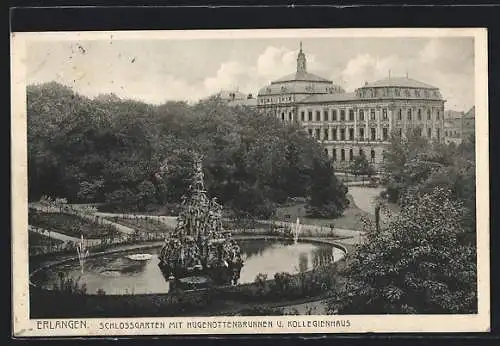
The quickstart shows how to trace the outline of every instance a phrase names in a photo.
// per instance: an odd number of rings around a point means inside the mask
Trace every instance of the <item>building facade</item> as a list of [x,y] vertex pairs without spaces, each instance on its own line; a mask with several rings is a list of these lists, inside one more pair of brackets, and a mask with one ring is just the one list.
[[475,135],[475,107],[472,107],[469,111],[465,112],[458,112],[449,110],[445,112],[445,144],[454,143],[457,145],[461,143],[465,140]]
[[445,138],[444,140],[446,144],[453,143],[457,145],[462,142],[462,129],[464,113],[462,112],[447,110],[445,113],[444,134]]
[[327,153],[338,170],[347,169],[356,156],[364,154],[377,170],[383,166],[383,153],[389,144],[391,135],[405,137],[408,130],[413,129],[426,138],[442,142],[444,138],[444,100],[438,88],[407,77],[389,78],[365,84],[350,94],[331,81],[307,72],[306,58],[301,45],[297,60],[297,68],[296,73],[281,78],[260,89],[257,98],[257,106],[262,112],[286,122],[293,122],[301,124],[310,136],[322,143]]

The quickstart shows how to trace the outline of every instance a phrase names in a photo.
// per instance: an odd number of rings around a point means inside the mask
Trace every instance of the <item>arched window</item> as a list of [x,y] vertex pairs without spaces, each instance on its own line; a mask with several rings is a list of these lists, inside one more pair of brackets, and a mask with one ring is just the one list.
[[349,152],[349,161],[353,161],[354,156],[353,153],[353,149],[350,149]]
[[364,121],[364,114],[363,110],[359,110],[359,119],[360,121]]
[[359,156],[364,156],[363,148],[362,150],[360,147],[359,152]]
[[375,150],[373,149],[371,149],[371,161],[372,163],[375,162]]
[[410,122],[412,119],[412,110],[410,109],[408,109],[407,114],[407,118]]
[[398,112],[398,120],[402,120],[402,109],[399,109]]
[[336,153],[336,149],[334,147],[332,150],[332,157],[333,161],[336,161],[337,157]]
[[345,150],[343,149],[341,149],[341,161],[345,161]]

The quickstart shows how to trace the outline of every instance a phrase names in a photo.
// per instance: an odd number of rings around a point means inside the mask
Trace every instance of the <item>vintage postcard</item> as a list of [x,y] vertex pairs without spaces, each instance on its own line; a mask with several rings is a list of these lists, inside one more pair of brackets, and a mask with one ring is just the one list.
[[12,175],[13,333],[15,337],[226,334],[409,332],[484,332],[490,329],[488,109],[487,29],[481,28],[378,29],[141,31],[12,33]]

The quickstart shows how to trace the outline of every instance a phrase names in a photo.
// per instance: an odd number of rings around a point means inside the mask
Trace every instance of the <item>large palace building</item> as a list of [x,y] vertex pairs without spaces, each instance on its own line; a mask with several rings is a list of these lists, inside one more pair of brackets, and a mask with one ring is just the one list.
[[383,162],[383,151],[388,146],[391,135],[405,136],[408,129],[416,129],[420,134],[431,140],[444,141],[444,100],[438,88],[407,77],[394,77],[365,84],[350,94],[331,81],[308,72],[306,58],[301,45],[297,58],[296,72],[274,81],[259,90],[255,104],[260,110],[285,122],[296,122],[302,125],[309,135],[321,142],[337,169],[346,169],[354,157],[363,153],[376,168],[380,168]]

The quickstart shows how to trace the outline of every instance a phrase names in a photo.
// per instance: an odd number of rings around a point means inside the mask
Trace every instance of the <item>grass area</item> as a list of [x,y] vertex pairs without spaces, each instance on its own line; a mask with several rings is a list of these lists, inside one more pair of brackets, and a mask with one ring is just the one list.
[[100,224],[96,223],[73,214],[49,212],[43,212],[32,209],[30,209],[28,215],[28,220],[30,225],[47,230],[75,237],[79,237],[83,234],[86,238],[101,238],[119,234],[112,226]]
[[29,235],[28,242],[30,247],[44,247],[58,245],[63,243],[63,241],[58,239],[51,238],[42,234],[37,233],[35,232],[29,231],[28,234]]
[[294,222],[299,217],[301,224],[322,226],[329,229],[331,224],[336,228],[348,229],[362,231],[362,218],[367,218],[373,221],[373,216],[357,207],[349,194],[348,197],[350,203],[348,208],[346,208],[342,216],[335,219],[329,219],[311,218],[306,216],[305,204],[302,203],[278,208],[276,215],[277,215],[278,220]]
[[133,229],[145,232],[160,233],[170,232],[174,229],[172,227],[162,222],[148,218],[146,219],[134,219],[116,218],[110,217],[106,219],[114,222]]

